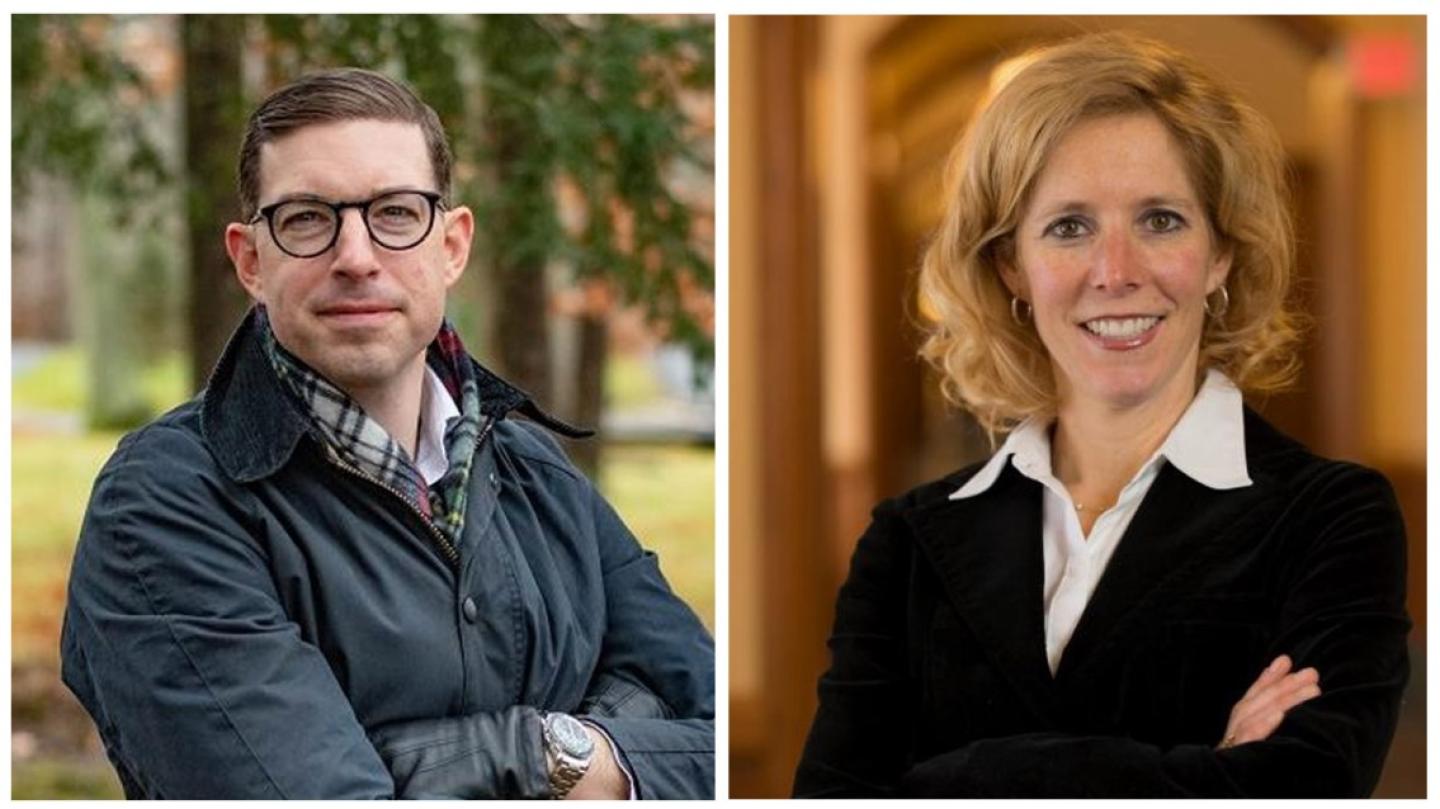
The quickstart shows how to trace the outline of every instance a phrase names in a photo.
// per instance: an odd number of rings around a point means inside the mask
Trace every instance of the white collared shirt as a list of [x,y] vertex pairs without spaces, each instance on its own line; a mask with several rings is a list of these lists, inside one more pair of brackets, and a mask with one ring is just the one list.
[[419,419],[415,465],[428,485],[432,485],[447,473],[449,464],[445,448],[444,435],[450,419],[461,415],[452,397],[437,374],[427,365],[425,371],[425,385],[422,392],[421,414]]
[[1011,457],[1017,471],[1044,486],[1042,529],[1046,655],[1053,674],[1081,616],[1114,551],[1165,461],[1194,480],[1212,489],[1233,489],[1251,485],[1245,455],[1242,394],[1225,375],[1211,368],[1194,399],[1159,448],[1123,488],[1116,503],[1097,518],[1087,540],[1073,502],[1063,484],[1053,476],[1049,423],[1029,418],[1012,432],[998,452],[966,483],[949,496],[953,500],[969,498],[989,490]]

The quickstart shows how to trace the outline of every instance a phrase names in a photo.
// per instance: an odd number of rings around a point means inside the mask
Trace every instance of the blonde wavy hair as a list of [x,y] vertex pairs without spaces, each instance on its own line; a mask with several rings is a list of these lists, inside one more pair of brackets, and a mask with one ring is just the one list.
[[1058,402],[1049,356],[1032,324],[1019,325],[1011,316],[1011,297],[1000,276],[1001,265],[1014,259],[1014,234],[1034,184],[1055,145],[1081,120],[1146,111],[1164,123],[1182,152],[1191,182],[1204,208],[1219,249],[1230,252],[1229,305],[1220,317],[1207,317],[1200,344],[1200,368],[1217,367],[1247,393],[1270,393],[1291,384],[1298,368],[1299,315],[1289,307],[1294,245],[1283,149],[1274,128],[1255,111],[1205,75],[1193,62],[1163,44],[1126,34],[1110,33],[1084,36],[1030,52],[1019,60],[1023,66],[993,95],[953,151],[945,180],[947,211],[925,253],[918,280],[922,312],[930,322],[920,354],[941,372],[946,398],[971,412],[992,437],[1030,416],[1052,414]]

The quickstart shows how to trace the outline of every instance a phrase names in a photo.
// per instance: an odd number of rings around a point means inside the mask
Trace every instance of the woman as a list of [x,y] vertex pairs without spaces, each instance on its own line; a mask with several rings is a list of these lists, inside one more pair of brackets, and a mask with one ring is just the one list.
[[923,352],[943,373],[947,394],[1007,440],[991,459],[878,506],[838,601],[830,670],[820,679],[820,706],[797,774],[796,795],[1050,796],[1367,795],[1378,779],[1407,676],[1404,529],[1389,484],[1371,469],[1316,458],[1244,406],[1241,392],[1275,391],[1294,375],[1295,319],[1284,307],[1294,259],[1280,145],[1270,126],[1179,55],[1153,42],[1097,34],[1037,52],[991,100],[955,153],[944,222],[925,259],[919,284],[935,322]]

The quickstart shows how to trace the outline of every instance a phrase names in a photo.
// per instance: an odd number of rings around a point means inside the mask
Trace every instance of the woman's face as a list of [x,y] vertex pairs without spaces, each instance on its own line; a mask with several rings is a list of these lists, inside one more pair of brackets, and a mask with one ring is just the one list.
[[1202,205],[1188,177],[1181,152],[1160,120],[1149,112],[1101,117],[1080,123],[1060,140],[1038,177],[1015,234],[1014,265],[1001,269],[1009,291],[1031,304],[1036,328],[1050,355],[1061,406],[1085,400],[1117,410],[1161,400],[1187,401],[1193,394],[1206,295],[1224,283],[1231,259],[1217,246]]

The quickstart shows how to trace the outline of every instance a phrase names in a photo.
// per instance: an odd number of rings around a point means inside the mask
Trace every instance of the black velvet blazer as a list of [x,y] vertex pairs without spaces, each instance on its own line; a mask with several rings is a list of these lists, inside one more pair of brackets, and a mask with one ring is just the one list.
[[[1009,467],[985,494],[954,502],[947,497],[980,468],[978,464],[880,505],[856,550],[838,601],[830,668],[819,681],[820,705],[796,775],[796,796],[1365,796],[1373,790],[1394,732],[1407,675],[1404,528],[1390,485],[1372,469],[1317,458],[1246,409],[1244,430],[1251,487],[1214,491],[1164,465],[1112,557],[1052,677],[1043,649],[1042,487]],[[1231,709],[1265,666],[1282,653],[1319,672],[1322,695],[1293,709],[1268,740],[1217,751]]]

